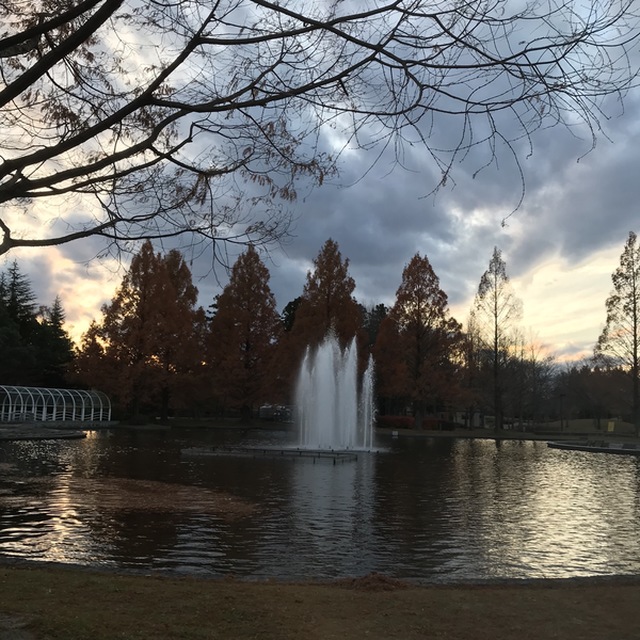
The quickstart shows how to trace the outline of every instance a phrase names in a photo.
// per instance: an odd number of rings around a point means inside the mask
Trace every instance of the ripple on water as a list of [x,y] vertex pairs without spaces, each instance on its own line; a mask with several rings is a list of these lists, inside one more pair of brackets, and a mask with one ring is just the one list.
[[[640,573],[640,462],[634,458],[552,450],[541,443],[506,443],[462,441],[435,441],[396,442],[385,454],[361,454],[356,463],[336,466],[287,461],[219,458],[185,462],[179,454],[189,438],[122,433],[39,447],[7,447],[0,452],[0,554],[25,558],[121,567],[138,567],[212,575],[235,575],[260,578],[330,578],[378,572],[418,580],[444,581],[491,578],[557,577]],[[193,445],[215,436],[198,434]],[[277,441],[277,435],[269,433],[269,445]]]

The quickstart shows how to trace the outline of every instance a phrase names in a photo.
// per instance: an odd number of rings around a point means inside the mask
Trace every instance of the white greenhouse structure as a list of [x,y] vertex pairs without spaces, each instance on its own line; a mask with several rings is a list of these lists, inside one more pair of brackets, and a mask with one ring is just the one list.
[[104,393],[93,390],[61,389],[14,386],[6,386],[0,385],[0,422],[107,422],[111,420],[111,404],[109,399]]

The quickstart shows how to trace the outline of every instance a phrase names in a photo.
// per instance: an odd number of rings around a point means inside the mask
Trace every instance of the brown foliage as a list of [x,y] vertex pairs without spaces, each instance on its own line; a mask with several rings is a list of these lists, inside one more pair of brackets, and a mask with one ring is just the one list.
[[196,308],[197,290],[192,283],[191,272],[178,251],[173,250],[166,255],[154,254],[152,245],[148,240],[133,259],[120,287],[111,302],[102,309],[102,323],[94,323],[84,337],[78,356],[78,377],[87,384],[98,386],[136,414],[142,403],[157,406],[163,418],[167,417],[170,400],[179,405],[195,392],[202,370],[202,343],[204,324],[204,314],[201,308]]
[[438,279],[428,259],[416,254],[403,271],[402,282],[396,293],[396,301],[387,318],[382,324],[375,347],[377,371],[380,394],[405,397],[412,402],[416,423],[421,425],[426,409],[434,410],[451,402],[456,397],[457,379],[457,362],[461,339],[460,325],[449,314],[447,297],[440,287]]
[[353,339],[360,328],[362,320],[360,308],[353,297],[355,282],[349,274],[349,259],[342,259],[337,242],[328,238],[314,261],[314,270],[308,272],[301,302],[297,310],[293,331],[305,345],[317,346],[331,330],[335,334],[343,348]]
[[[361,308],[353,297],[356,282],[349,274],[349,259],[343,259],[337,242],[328,238],[313,263],[314,269],[308,272],[302,296],[296,310],[292,328],[288,333],[280,351],[281,373],[282,378],[288,380],[289,388],[302,360],[306,349],[317,347],[329,332],[333,332],[343,349],[356,337],[360,348],[363,341]],[[362,361],[363,352],[359,349]]]
[[216,395],[222,400],[224,406],[242,411],[245,417],[249,417],[255,406],[272,398],[277,391],[273,388],[275,377],[272,369],[275,347],[281,333],[281,324],[276,310],[275,299],[269,287],[269,273],[255,249],[251,245],[238,259],[232,269],[229,283],[217,300],[217,311],[211,323],[209,339],[209,352]]

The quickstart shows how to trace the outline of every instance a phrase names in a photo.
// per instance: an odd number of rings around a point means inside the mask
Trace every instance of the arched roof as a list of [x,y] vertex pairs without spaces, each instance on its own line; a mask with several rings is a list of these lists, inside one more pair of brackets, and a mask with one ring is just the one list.
[[61,389],[0,385],[0,422],[40,422],[49,421],[80,422],[96,422],[111,421],[111,404],[109,398],[102,392],[93,390]]

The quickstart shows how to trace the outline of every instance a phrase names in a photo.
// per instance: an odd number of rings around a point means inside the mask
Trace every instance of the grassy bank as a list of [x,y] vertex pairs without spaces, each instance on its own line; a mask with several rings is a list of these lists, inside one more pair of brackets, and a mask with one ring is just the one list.
[[640,599],[640,580],[573,582],[541,582],[513,585],[446,587],[413,587],[376,576],[331,585],[256,583],[123,575],[66,568],[0,566],[0,639],[5,640],[112,640],[118,638],[143,639],[235,639],[320,640],[362,638],[410,640],[420,638],[467,640],[545,639],[618,640],[638,636],[637,604]]

